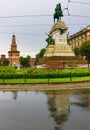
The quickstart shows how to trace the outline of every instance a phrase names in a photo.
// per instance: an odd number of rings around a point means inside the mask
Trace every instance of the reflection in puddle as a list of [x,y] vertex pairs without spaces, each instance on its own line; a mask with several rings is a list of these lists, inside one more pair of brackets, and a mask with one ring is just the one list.
[[74,90],[76,91],[65,92],[67,91],[22,91],[4,92],[0,92],[0,130],[25,130],[86,130],[90,130],[90,124],[89,126],[90,116],[90,91],[78,91]]

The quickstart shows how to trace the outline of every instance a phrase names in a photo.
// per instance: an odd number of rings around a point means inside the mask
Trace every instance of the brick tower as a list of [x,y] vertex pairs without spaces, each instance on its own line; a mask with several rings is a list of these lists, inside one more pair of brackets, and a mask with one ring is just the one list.
[[17,51],[17,47],[15,35],[12,36],[12,41],[10,51],[8,51],[9,63],[10,66],[16,66],[16,67],[20,66],[20,57],[19,59],[20,55],[20,51]]

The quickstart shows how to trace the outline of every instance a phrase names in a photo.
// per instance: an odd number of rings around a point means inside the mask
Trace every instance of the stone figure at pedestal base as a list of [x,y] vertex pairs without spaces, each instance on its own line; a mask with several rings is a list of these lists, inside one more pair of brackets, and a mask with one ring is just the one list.
[[48,39],[47,37],[46,41],[48,44],[49,46],[50,44],[53,45],[55,44],[55,41],[50,34],[46,34],[48,35]]

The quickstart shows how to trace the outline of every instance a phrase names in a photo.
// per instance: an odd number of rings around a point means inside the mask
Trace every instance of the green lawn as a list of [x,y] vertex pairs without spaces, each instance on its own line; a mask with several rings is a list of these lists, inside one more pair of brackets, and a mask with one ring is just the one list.
[[65,78],[53,78],[49,79],[51,78],[47,79],[3,79],[5,80],[0,79],[0,83],[51,83],[49,82],[53,83],[66,82],[72,82],[85,81],[90,81],[90,76],[86,76],[88,77],[75,77],[69,78],[71,77]]

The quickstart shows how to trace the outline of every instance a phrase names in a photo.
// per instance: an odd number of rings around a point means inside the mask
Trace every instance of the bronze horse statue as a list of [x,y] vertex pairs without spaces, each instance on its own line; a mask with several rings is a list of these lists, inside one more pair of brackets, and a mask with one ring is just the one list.
[[55,23],[55,19],[57,19],[58,22],[60,20],[61,22],[61,17],[63,17],[63,12],[61,8],[61,4],[60,3],[56,5],[55,12],[53,16],[54,20],[54,24]]

